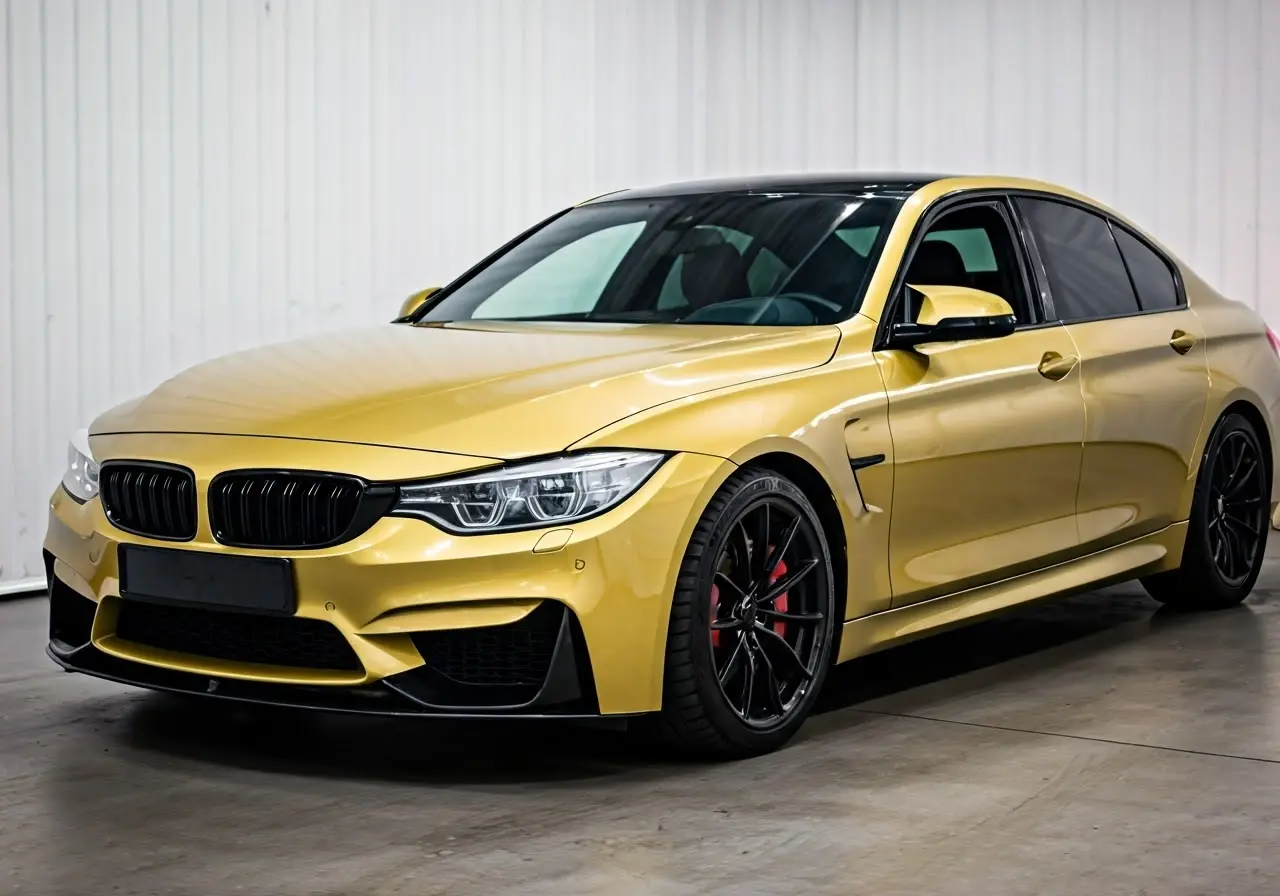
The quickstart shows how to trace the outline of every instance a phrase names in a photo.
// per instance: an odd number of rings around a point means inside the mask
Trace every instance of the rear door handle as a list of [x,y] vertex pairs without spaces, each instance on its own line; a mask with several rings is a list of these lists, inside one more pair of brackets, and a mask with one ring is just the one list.
[[1038,367],[1039,373],[1048,379],[1056,381],[1063,379],[1078,364],[1078,358],[1071,356],[1064,356],[1056,352],[1050,351],[1044,353]]
[[1180,354],[1185,354],[1190,351],[1197,341],[1197,337],[1180,329],[1173,331],[1169,345]]

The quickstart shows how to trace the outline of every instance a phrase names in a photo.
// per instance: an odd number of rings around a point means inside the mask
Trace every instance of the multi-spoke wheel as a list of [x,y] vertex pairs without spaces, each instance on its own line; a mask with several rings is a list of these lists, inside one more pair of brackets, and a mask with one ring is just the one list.
[[1269,527],[1271,479],[1268,457],[1254,427],[1243,417],[1232,413],[1219,421],[1202,458],[1181,568],[1144,579],[1142,584],[1154,598],[1170,605],[1188,609],[1217,609],[1236,605],[1248,595],[1260,571]]
[[830,663],[836,619],[830,550],[818,516],[805,494],[790,481],[768,470],[747,470],[732,477],[710,503],[694,532],[682,566],[670,622],[661,720],[667,735],[686,751],[719,756],[748,756],[774,749],[791,737],[807,715]]

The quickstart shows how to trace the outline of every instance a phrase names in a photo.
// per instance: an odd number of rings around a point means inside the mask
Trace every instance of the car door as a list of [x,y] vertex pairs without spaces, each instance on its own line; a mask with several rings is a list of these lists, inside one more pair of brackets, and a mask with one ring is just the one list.
[[888,395],[889,424],[894,448],[894,479],[889,551],[894,607],[920,601],[1033,570],[1073,555],[1078,549],[1075,508],[1085,422],[1075,344],[1067,328],[1044,318],[1027,268],[1023,244],[1006,199],[991,197],[948,202],[925,217],[887,308],[886,320],[914,321],[918,310],[908,285],[957,285],[986,290],[1007,299],[1020,323],[1014,333],[1001,338],[877,351]]
[[1156,531],[1186,515],[1180,508],[1188,481],[1197,471],[1196,446],[1206,411],[1209,383],[1204,338],[1194,312],[1188,308],[1175,267],[1156,249],[1119,222],[1079,205],[1046,197],[1024,196],[1017,199],[1046,278],[1052,311],[1065,324],[1080,352],[1081,382],[1086,408],[1086,426],[1077,510],[1083,549],[1096,550]]

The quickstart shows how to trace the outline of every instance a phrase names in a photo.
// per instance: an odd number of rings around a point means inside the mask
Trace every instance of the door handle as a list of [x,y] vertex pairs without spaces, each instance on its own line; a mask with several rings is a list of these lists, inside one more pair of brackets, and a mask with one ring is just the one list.
[[1176,329],[1172,334],[1169,345],[1180,354],[1184,354],[1188,353],[1198,340],[1197,337],[1180,329]]
[[1078,362],[1078,358],[1071,356],[1064,356],[1056,352],[1049,351],[1044,353],[1038,367],[1039,373],[1048,379],[1058,381],[1068,375]]

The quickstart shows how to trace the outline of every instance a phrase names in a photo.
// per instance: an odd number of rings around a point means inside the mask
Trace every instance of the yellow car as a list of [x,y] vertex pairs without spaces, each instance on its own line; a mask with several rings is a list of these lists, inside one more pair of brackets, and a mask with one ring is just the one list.
[[1272,510],[1280,372],[1276,338],[1253,311],[1220,295],[1133,223],[1083,196],[1039,181],[921,175],[832,175],[727,180],[612,193],[565,210],[515,238],[446,287],[412,295],[393,323],[245,351],[198,365],[100,418],[72,440],[66,477],[51,499],[46,554],[51,598],[49,655],[67,669],[144,687],[289,706],[412,716],[629,717],[690,753],[731,758],[779,748],[803,723],[832,664],[1055,594],[1138,577],[1155,599],[1181,608],[1228,608],[1248,596],[1260,569]]

